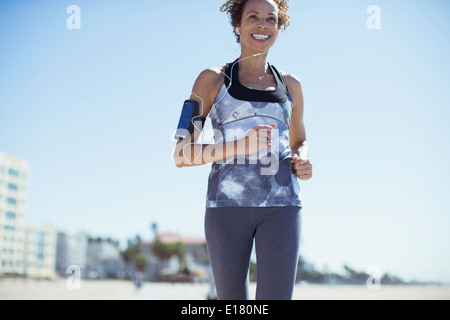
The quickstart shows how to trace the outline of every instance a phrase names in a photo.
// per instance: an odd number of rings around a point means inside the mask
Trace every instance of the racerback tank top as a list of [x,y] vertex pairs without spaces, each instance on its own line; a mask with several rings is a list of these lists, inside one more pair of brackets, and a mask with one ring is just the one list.
[[271,149],[260,151],[252,155],[230,158],[212,163],[208,184],[206,208],[223,207],[259,207],[282,206],[302,206],[299,182],[292,168],[291,160],[292,156],[289,141],[289,129],[293,104],[283,77],[274,66],[268,65],[275,78],[277,86],[275,90],[257,90],[246,87],[241,84],[238,77],[239,65],[237,61],[226,65],[225,74],[225,80],[218,94],[209,114],[214,132],[214,139],[217,144],[242,139],[256,125],[267,125],[275,123],[277,127],[273,130],[272,143]]

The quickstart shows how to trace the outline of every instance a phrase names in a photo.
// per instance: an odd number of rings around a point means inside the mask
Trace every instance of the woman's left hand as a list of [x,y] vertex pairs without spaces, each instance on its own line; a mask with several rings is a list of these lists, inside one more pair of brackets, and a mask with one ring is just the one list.
[[296,155],[295,154],[292,158],[291,162],[293,165],[293,169],[297,177],[302,180],[309,180],[312,176],[312,164],[308,161],[310,160],[303,160]]

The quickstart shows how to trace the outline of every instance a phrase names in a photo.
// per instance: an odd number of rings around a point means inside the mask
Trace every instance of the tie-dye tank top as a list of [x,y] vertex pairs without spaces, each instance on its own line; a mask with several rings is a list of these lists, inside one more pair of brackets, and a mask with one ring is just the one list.
[[291,160],[292,156],[289,141],[289,129],[293,104],[283,77],[272,65],[268,65],[275,78],[277,86],[275,90],[258,90],[245,87],[239,82],[238,73],[239,64],[236,62],[226,65],[225,80],[218,94],[209,114],[214,132],[215,143],[221,143],[242,139],[255,125],[267,125],[275,123],[277,127],[272,132],[272,147],[268,150],[263,150],[251,155],[230,158],[213,163],[209,177],[206,204],[206,208],[223,207],[262,207],[285,206],[301,206],[301,199],[299,182],[292,168]]

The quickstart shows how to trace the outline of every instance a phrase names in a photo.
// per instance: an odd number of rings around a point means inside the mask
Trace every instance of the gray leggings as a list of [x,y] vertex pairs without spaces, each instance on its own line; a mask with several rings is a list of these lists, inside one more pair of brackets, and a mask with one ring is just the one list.
[[253,246],[255,240],[257,263],[257,281],[256,300],[291,300],[296,277],[301,227],[301,207],[244,207],[222,208],[207,208],[205,218],[205,231],[208,253],[210,258],[218,299],[225,300],[248,300],[248,274],[250,258]]

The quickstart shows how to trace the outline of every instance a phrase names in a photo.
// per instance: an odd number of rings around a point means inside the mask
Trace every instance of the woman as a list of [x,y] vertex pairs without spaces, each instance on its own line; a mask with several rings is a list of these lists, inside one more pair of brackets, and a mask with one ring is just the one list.
[[274,44],[281,29],[286,28],[289,22],[287,1],[273,0],[229,0],[222,5],[221,11],[229,13],[236,38],[242,48],[240,58],[226,66],[209,68],[200,73],[194,85],[191,99],[199,103],[202,118],[210,117],[215,133],[215,144],[209,145],[196,143],[201,127],[190,138],[178,142],[173,156],[178,168],[212,163],[208,186],[205,220],[205,232],[218,298],[230,300],[248,299],[248,277],[249,263],[254,241],[256,246],[257,268],[257,284],[256,299],[272,300],[281,299],[292,299],[299,251],[301,202],[298,179],[307,180],[312,177],[312,166],[309,161],[303,117],[303,100],[301,84],[295,76],[280,72],[267,62],[268,51]]

